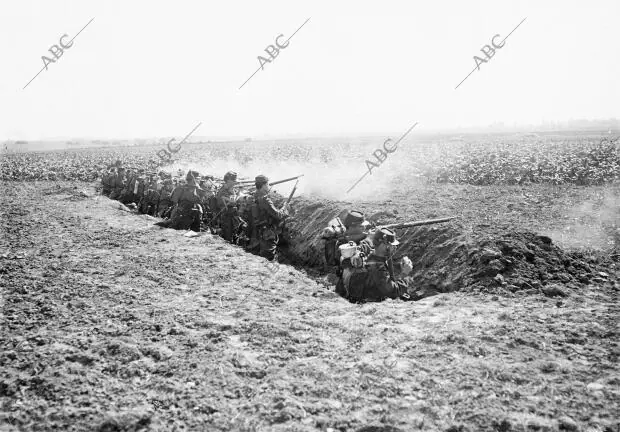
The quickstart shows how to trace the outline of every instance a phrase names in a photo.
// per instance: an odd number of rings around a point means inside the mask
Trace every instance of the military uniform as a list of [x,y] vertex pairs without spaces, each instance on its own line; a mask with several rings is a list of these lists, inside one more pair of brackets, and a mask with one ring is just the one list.
[[[216,194],[217,204],[217,212],[219,215],[219,222],[221,230],[221,237],[232,243],[234,234],[238,225],[238,208],[236,202],[238,194],[233,184],[227,184],[225,183]],[[224,177],[224,181],[231,180],[236,180],[237,174],[229,170]]]
[[[336,291],[341,293],[351,300],[360,302],[367,301],[381,301],[387,298],[400,298],[405,300],[418,299],[409,281],[395,277],[391,258],[375,255],[375,246],[372,238],[367,238],[360,241],[357,247],[358,253],[350,259],[345,259],[342,263],[342,274],[337,283]],[[375,236],[375,241],[384,239],[394,246],[398,245],[392,231],[382,228]]]
[[119,199],[121,196],[125,185],[124,172],[121,168],[116,174],[112,179],[110,183],[111,188],[110,199]]
[[112,181],[114,177],[114,173],[110,168],[102,177],[102,194],[107,196],[111,193],[112,189]]
[[140,182],[137,174],[131,174],[131,172],[128,176],[128,180],[119,200],[124,204],[128,204],[133,202],[140,201],[136,197],[136,193],[136,189]]
[[157,215],[163,218],[168,211],[172,204],[171,196],[174,188],[171,180],[165,180],[160,192],[159,202],[158,204]]
[[197,192],[199,188],[191,174],[188,174],[188,180],[187,184],[176,188],[173,193],[171,199],[176,206],[176,211],[172,217],[169,226],[175,229],[191,229],[195,231],[199,231],[200,214],[203,212],[199,205],[200,197]]
[[155,216],[155,214],[159,199],[159,193],[157,189],[157,183],[153,177],[151,177],[150,181],[145,184],[145,188],[141,205],[141,211],[146,214]]
[[[255,195],[255,201],[257,213],[257,219],[254,224],[259,243],[259,255],[274,261],[277,257],[277,246],[282,229],[281,226],[288,214],[287,212],[276,208],[270,196],[268,190],[262,190],[258,189]],[[257,188],[259,184],[268,183],[268,178],[264,176],[257,176]]]

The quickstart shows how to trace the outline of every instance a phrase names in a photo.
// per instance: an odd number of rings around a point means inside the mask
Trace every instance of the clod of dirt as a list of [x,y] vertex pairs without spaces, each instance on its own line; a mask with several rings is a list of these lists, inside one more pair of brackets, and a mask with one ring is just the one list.
[[361,428],[356,430],[356,432],[403,432],[403,430],[389,425],[382,425],[378,426],[365,426]]
[[117,414],[119,415],[112,414],[98,426],[96,430],[99,432],[130,432],[144,430],[150,425],[152,420],[150,414],[145,412],[133,412],[128,414]]
[[568,296],[568,294],[564,288],[559,285],[555,284],[551,284],[546,286],[542,288],[542,292],[547,296],[550,297],[554,297],[559,296],[564,297]]
[[559,430],[564,431],[576,431],[580,430],[576,422],[571,418],[567,416],[564,416],[558,419],[559,429]]

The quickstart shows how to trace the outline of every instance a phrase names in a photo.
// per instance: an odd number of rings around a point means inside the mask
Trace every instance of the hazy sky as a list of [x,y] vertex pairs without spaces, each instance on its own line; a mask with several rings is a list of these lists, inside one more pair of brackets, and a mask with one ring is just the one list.
[[[203,122],[196,135],[276,136],[284,134],[398,134],[419,121],[418,130],[483,125],[498,121],[508,124],[587,118],[620,117],[620,50],[617,45],[620,40],[620,0],[568,1],[268,1],[48,1],[0,1],[0,39],[4,42],[0,86],[0,139],[33,139],[62,137],[125,138],[186,135],[198,122]],[[309,17],[309,21],[271,63],[267,63],[242,89],[238,88],[259,66],[258,58],[280,33],[286,39]],[[492,58],[455,90],[460,81],[476,66],[473,57],[498,33],[502,39],[523,20],[527,18]],[[24,85],[44,66],[42,58],[64,33],[71,38],[94,17],[66,52],[23,89]]]

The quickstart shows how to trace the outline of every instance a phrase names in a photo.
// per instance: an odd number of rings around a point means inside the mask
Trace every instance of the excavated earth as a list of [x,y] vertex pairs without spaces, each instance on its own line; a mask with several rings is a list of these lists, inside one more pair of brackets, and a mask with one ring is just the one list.
[[[51,182],[1,182],[0,219],[0,431],[153,431],[446,431],[564,431],[617,432],[620,428],[620,387],[618,327],[619,272],[615,247],[569,252],[565,244],[583,240],[554,233],[579,233],[578,226],[603,220],[603,226],[588,225],[588,234],[616,229],[603,216],[562,218],[569,210],[607,196],[609,188],[491,188],[444,186],[414,187],[381,201],[328,202],[305,196],[295,199],[287,257],[294,265],[274,265],[212,235],[162,229],[154,225],[156,221],[96,194],[92,184]],[[396,300],[358,305],[347,302],[333,292],[333,281],[322,263],[322,244],[317,237],[326,221],[345,208],[357,208],[379,223],[454,215],[460,218],[449,224],[400,231],[402,246],[398,253],[409,255],[417,266],[411,278],[427,293],[444,292],[414,303]]]
[[[509,291],[513,292],[524,290],[529,293],[537,293],[541,290],[560,290],[559,283],[575,290],[594,279],[602,280],[600,273],[612,262],[611,258],[588,256],[581,252],[566,252],[555,244],[550,237],[523,230],[510,229],[472,234],[464,224],[457,220],[442,224],[397,229],[400,245],[394,259],[406,255],[413,261],[414,270],[407,279],[422,293],[429,295],[461,290]],[[324,243],[321,237],[321,232],[328,222],[344,210],[363,210],[368,220],[380,225],[411,221],[411,217],[398,216],[398,212],[382,211],[386,203],[356,203],[355,207],[339,202],[328,202],[318,199],[301,199],[294,201],[295,217],[287,224],[290,232],[286,254],[290,261],[317,268],[324,267]]]

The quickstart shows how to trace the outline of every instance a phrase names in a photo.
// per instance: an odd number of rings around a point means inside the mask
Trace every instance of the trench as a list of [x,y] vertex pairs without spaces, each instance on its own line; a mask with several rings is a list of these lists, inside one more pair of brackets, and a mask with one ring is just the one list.
[[[474,233],[457,220],[446,223],[401,229],[396,231],[400,244],[395,254],[395,262],[403,256],[408,256],[413,264],[413,270],[408,277],[412,286],[428,295],[464,290],[469,291],[478,289],[486,292],[525,291],[532,294],[543,292],[548,285],[558,284],[564,287],[579,289],[593,281],[599,283],[604,270],[612,263],[588,253],[577,251],[568,252],[555,245],[550,238],[533,232],[510,229]],[[404,222],[408,220],[407,216],[396,211],[387,211],[382,203],[354,203],[300,196],[292,200],[292,217],[287,222],[287,230],[281,241],[281,262],[295,266],[320,283],[325,283],[325,276],[333,273],[334,269],[325,265],[324,256],[324,242],[321,237],[322,231],[329,221],[345,210],[362,210],[368,219],[379,225]],[[274,192],[273,202],[279,208],[286,198]],[[439,217],[452,215],[435,215]]]
[[[583,253],[565,251],[554,244],[550,238],[533,232],[512,230],[473,233],[457,221],[396,230],[400,244],[395,254],[394,262],[406,255],[413,262],[413,270],[408,277],[414,287],[427,295],[464,290],[502,291],[538,293],[548,285],[553,284],[577,288],[585,285],[595,278],[603,263],[591,260]],[[326,266],[324,258],[324,243],[321,237],[322,231],[329,221],[345,210],[360,210],[350,203],[303,197],[293,199],[294,216],[287,222],[287,234],[282,242],[281,254],[285,262],[305,269],[314,274],[327,274],[334,269]],[[388,224],[408,221],[406,216],[383,211],[380,203],[366,208],[366,218],[378,224]],[[278,206],[281,202],[278,196],[274,201]]]

